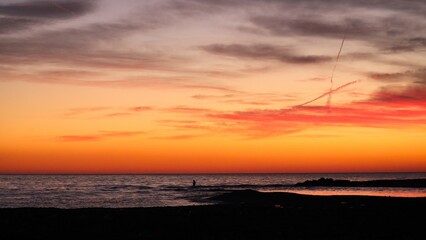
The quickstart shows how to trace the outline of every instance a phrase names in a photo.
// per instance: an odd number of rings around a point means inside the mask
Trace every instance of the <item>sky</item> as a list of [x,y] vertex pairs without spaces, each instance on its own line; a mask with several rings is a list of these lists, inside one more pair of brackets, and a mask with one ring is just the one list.
[[426,172],[426,16],[426,2],[422,0],[200,0],[68,0],[2,0],[0,4],[0,173],[267,173],[318,172]]

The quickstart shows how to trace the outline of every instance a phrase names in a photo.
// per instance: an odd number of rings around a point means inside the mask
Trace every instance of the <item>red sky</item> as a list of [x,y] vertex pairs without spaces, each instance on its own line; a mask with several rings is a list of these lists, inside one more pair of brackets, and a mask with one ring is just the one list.
[[[426,22],[424,1],[382,0],[377,1],[255,0],[242,1],[180,0],[122,1],[104,0],[40,1],[4,0],[0,5],[0,173],[183,173],[248,172],[301,172],[426,171]],[[346,32],[345,41],[334,72],[337,55]]]

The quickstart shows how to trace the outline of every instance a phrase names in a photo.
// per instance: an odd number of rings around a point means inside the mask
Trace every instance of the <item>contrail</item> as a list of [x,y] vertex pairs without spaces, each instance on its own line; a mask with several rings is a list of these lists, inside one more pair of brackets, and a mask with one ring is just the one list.
[[332,72],[330,80],[330,83],[333,83],[334,74],[340,57],[341,52],[343,48],[344,43],[346,38],[347,33],[347,29],[346,27],[344,34],[340,47],[340,48],[337,55],[334,66]]
[[331,107],[332,93],[331,95],[333,85],[331,82],[331,84],[327,100],[326,106],[328,107],[329,111],[331,111]]
[[313,102],[322,98],[326,96],[332,95],[331,94],[339,91],[349,86],[358,82],[358,80],[355,80],[342,85],[334,89],[329,90],[328,92],[324,93],[321,95],[311,100],[299,105],[293,106],[293,108],[297,107],[301,107]]
[[342,51],[345,40],[346,39],[347,31],[348,28],[346,27],[345,29],[343,38],[337,55],[330,79],[330,88],[328,97],[327,102],[327,106],[329,109],[330,111],[331,107],[332,94],[333,84],[333,80],[335,71],[340,57],[341,51]]
[[292,107],[292,108],[301,107],[318,100],[327,96],[328,96],[327,103],[327,107],[329,108],[329,112],[331,109],[331,104],[332,94],[337,92],[349,86],[358,82],[357,80],[349,82],[338,87],[334,89],[333,88],[333,83],[334,73],[335,71],[343,48],[347,33],[347,29],[346,27],[344,34],[335,62],[330,79],[330,87],[329,91],[311,100],[301,104]]

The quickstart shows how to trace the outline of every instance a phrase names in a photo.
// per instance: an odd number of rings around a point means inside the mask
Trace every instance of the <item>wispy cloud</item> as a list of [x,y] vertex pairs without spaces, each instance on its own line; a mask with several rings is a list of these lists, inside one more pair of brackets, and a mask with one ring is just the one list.
[[30,19],[16,18],[4,17],[0,17],[0,34],[5,34],[7,33],[19,31],[40,23],[40,21],[38,20]]
[[113,108],[109,107],[82,107],[80,108],[71,108],[66,110],[63,114],[65,116],[73,116],[97,112],[107,111]]
[[158,124],[163,127],[173,128],[175,130],[188,132],[186,131],[197,132],[207,132],[211,133],[216,127],[215,124],[211,124],[210,122],[206,121],[185,120],[160,120],[159,119]]
[[146,111],[153,110],[153,107],[147,106],[134,106],[136,107],[131,107],[127,109],[130,111],[137,112],[141,112]]
[[[415,83],[407,86],[388,86],[381,88],[369,95],[366,100],[349,103],[339,106],[329,107],[315,105],[315,102],[310,102],[310,106],[302,106],[292,107],[281,109],[254,109],[242,111],[211,111],[209,112],[197,111],[199,117],[202,121],[205,128],[199,128],[208,132],[219,133],[235,133],[252,138],[259,138],[300,133],[308,129],[327,126],[342,127],[349,127],[392,128],[426,126],[426,85]],[[177,129],[184,130],[185,124],[177,124],[173,126]]]
[[[377,127],[381,128],[386,127],[390,128],[399,127],[406,127],[426,124],[426,111],[425,107],[414,109],[398,109],[384,108],[385,105],[373,104],[369,102],[370,109],[365,109],[360,106],[366,107],[368,105],[352,105],[344,107],[336,107],[330,112],[327,107],[303,107],[289,111],[288,109],[274,110],[256,110],[209,115],[210,118],[230,121],[239,124],[240,128],[236,130],[243,135],[259,137],[267,137],[299,132],[312,128],[317,128],[323,126],[340,126]],[[235,131],[235,129],[228,129],[228,131]]]
[[193,95],[192,98],[199,100],[203,100],[218,99],[225,99],[232,98],[236,95],[235,94],[231,94],[217,95],[198,94],[197,95]]
[[409,5],[405,0],[377,0],[373,1],[365,0],[349,0],[345,1],[337,0],[329,0],[325,1],[317,0],[301,0],[297,1],[289,0],[247,0],[243,1],[237,0],[177,0],[172,2],[171,6],[176,10],[189,15],[204,14],[216,14],[219,12],[230,11],[235,12],[236,10],[241,11],[249,11],[255,9],[269,9],[268,13],[275,11],[284,12],[291,8],[292,13],[299,14],[304,10],[314,11],[323,13],[334,12],[343,12],[347,9],[351,9],[351,11],[374,10],[385,10],[391,12],[403,12],[407,14],[414,14],[422,16],[425,5],[422,0],[411,0]]
[[375,80],[384,82],[389,83],[399,82],[403,82],[410,83],[408,82],[422,83],[426,84],[426,68],[419,68],[421,69],[412,70],[408,70],[403,72],[381,73],[371,73],[370,72],[369,77]]
[[154,108],[150,106],[135,106],[133,107],[91,107],[71,108],[66,110],[62,115],[62,116],[69,117],[76,117],[87,116],[98,117],[118,117],[127,116],[153,110]]
[[184,106],[174,106],[176,107],[172,107],[163,109],[164,112],[175,113],[180,113],[197,114],[204,114],[212,112],[214,112],[214,110],[206,108],[200,108]]
[[387,85],[382,87],[377,91],[372,94],[371,100],[375,101],[382,102],[396,106],[402,106],[406,105],[407,107],[416,106],[426,106],[426,68],[420,68],[420,69],[404,71],[405,72],[381,73],[371,73],[370,76],[372,79],[383,82],[391,83]]
[[94,7],[94,1],[74,0],[72,1],[62,1],[58,2],[54,1],[32,1],[17,3],[12,3],[0,4],[0,34],[18,32],[28,28],[51,23],[55,21],[79,17],[93,11]]
[[402,39],[397,42],[391,43],[393,44],[388,44],[384,49],[389,51],[392,52],[410,52],[415,51],[421,49],[425,49],[426,47],[426,38],[422,37],[414,37],[406,39]]
[[240,58],[245,58],[257,60],[276,60],[282,62],[294,64],[308,64],[326,62],[330,61],[331,57],[327,56],[305,55],[298,55],[293,53],[289,49],[277,46],[266,44],[255,44],[251,45],[231,44],[227,45],[225,44],[212,44],[214,45],[203,46],[200,48],[208,52],[220,55],[235,57]]
[[[127,51],[116,47],[123,37],[131,33],[152,30],[165,24],[170,19],[153,14],[144,14],[144,12],[153,10],[147,7],[139,11],[139,15],[132,13],[133,18],[123,18],[100,22],[89,22],[81,26],[75,27],[71,26],[58,28],[45,29],[24,37],[20,36],[11,36],[0,39],[0,50],[3,54],[0,63],[14,65],[35,65],[43,63],[49,63],[57,65],[80,67],[137,69],[164,69],[168,58],[158,52]],[[0,5],[0,15],[4,14],[14,19],[24,17],[31,20],[27,23],[23,20],[15,21],[19,28],[23,28],[24,24],[32,24],[36,26],[45,22],[50,23],[52,19],[59,19],[78,16],[95,11],[93,1],[83,1],[79,0],[62,2],[49,1],[37,1],[4,5]],[[3,31],[12,32],[13,27],[5,26]]]
[[[90,87],[126,89],[143,88],[167,90],[184,90],[193,100],[205,101],[202,106],[188,103],[187,99],[169,108],[155,108],[150,106],[94,107],[68,109],[63,116],[74,117],[117,118],[142,114],[147,111],[156,110],[162,114],[179,115],[198,122],[171,122],[162,124],[184,131],[229,132],[253,136],[269,136],[302,132],[306,129],[321,126],[362,126],[385,127],[394,125],[425,124],[425,73],[421,53],[426,48],[424,15],[426,4],[424,0],[355,0],[299,0],[186,0],[140,1],[124,15],[98,17],[98,4],[112,1],[75,1],[34,1],[0,4],[0,53],[0,81],[21,81],[34,83],[57,84]],[[311,72],[312,76],[304,75],[305,79],[323,81],[329,78],[311,70],[332,62],[334,45],[339,42],[345,32],[353,44],[352,52],[343,51],[342,60],[349,62],[358,60],[401,66],[394,72],[388,72],[371,64],[369,69],[357,69],[373,80],[372,84],[389,84],[372,93],[364,93],[365,100],[334,107],[330,109],[299,99],[297,95],[278,92],[270,93],[249,93],[253,86],[242,81],[231,81],[238,78],[251,77],[278,67],[277,73],[283,73],[283,64],[303,70],[288,76]],[[58,136],[57,140],[68,141],[92,141],[125,136],[124,132],[99,132],[94,134]],[[222,106],[226,104],[240,105],[240,111],[221,111],[206,106],[212,102],[221,104],[209,106]],[[203,33],[205,23],[211,24],[208,37],[192,37]],[[193,134],[165,136],[172,139],[183,139]],[[266,108],[277,103],[290,106],[286,108]],[[277,81],[268,75],[258,81]],[[291,79],[285,79],[286,83],[275,84],[284,88],[284,84],[291,84]],[[297,99],[303,106],[291,107]],[[333,92],[324,92],[319,98],[327,96]],[[347,71],[350,81],[356,78]],[[25,29],[37,30],[20,34]],[[79,18],[88,14],[95,14],[91,17]],[[297,86],[291,91],[298,92]],[[319,47],[313,50],[318,41]],[[385,72],[373,72],[381,69]],[[183,40],[189,37],[191,41]]]
[[348,17],[336,16],[333,18],[324,18],[324,13],[315,15],[310,14],[311,9],[304,9],[299,16],[276,14],[253,16],[250,18],[255,32],[264,33],[283,37],[296,36],[304,36],[314,38],[334,38],[341,39],[345,31],[350,39],[362,41],[367,45],[373,46],[378,50],[382,52],[399,52],[403,51],[407,52],[425,48],[424,30],[425,26],[424,22],[411,19],[407,13],[398,13],[408,18],[395,18],[395,13],[373,18],[365,18],[365,15],[355,12],[354,17]]
[[407,107],[418,106],[426,106],[426,84],[413,84],[405,86],[387,86],[383,87],[378,91],[374,93],[372,100],[380,102],[384,102],[389,104],[406,105]]
[[122,117],[132,115],[132,113],[128,112],[115,112],[113,113],[109,113],[102,116],[104,117]]
[[84,76],[80,77],[65,76],[63,77],[57,77],[51,73],[45,74],[45,72],[31,74],[17,73],[15,72],[11,74],[5,74],[4,76],[0,76],[0,82],[12,81],[19,81],[40,83],[49,84],[55,84],[79,86],[89,87],[112,88],[143,88],[166,89],[198,90],[218,92],[238,93],[239,91],[231,87],[226,86],[222,84],[215,84],[203,83],[197,80],[193,80],[192,78],[170,77],[144,76],[140,76],[128,78],[121,78],[114,80],[104,80],[100,77],[96,77],[92,80],[88,80]]
[[122,117],[129,116],[142,113],[143,112],[150,111],[155,109],[149,106],[135,106],[137,107],[133,107],[118,109],[118,111],[114,112],[107,113],[102,116],[107,118],[112,117]]
[[64,135],[55,137],[54,139],[58,141],[69,142],[93,141],[99,141],[113,138],[132,137],[144,134],[144,132],[138,131],[101,131],[95,134],[81,135]]
[[193,95],[192,98],[199,100],[212,100],[223,103],[235,104],[248,105],[268,105],[276,103],[285,103],[290,101],[294,101],[296,98],[294,94],[272,93],[257,93],[239,92],[239,93],[216,95],[201,94]]
[[[10,36],[0,39],[1,65],[30,69],[35,66],[48,65],[70,69],[89,69],[100,74],[95,81],[88,81],[89,75],[76,75],[73,79],[57,71],[55,78],[52,74],[32,72],[25,77],[19,69],[11,76],[0,75],[1,81],[23,79],[27,81],[85,86],[130,87],[143,87],[150,86],[198,90],[227,91],[237,91],[216,81],[206,81],[205,78],[237,78],[251,73],[242,69],[215,69],[211,65],[202,69],[198,66],[191,68],[194,63],[205,60],[187,53],[196,49],[217,55],[239,59],[258,60],[264,65],[257,69],[266,69],[275,62],[290,64],[316,64],[329,62],[333,56],[310,53],[296,44],[294,46],[276,45],[277,40],[285,40],[294,37],[309,37],[309,44],[319,38],[340,38],[346,30],[350,38],[381,51],[416,51],[426,47],[424,35],[425,23],[418,18],[425,6],[423,1],[412,1],[408,4],[403,0],[380,1],[329,1],[307,0],[298,1],[282,0],[213,1],[207,0],[172,0],[139,5],[125,16],[116,16],[99,21],[89,21],[77,27],[73,25],[48,28],[23,36]],[[237,8],[240,14],[233,25],[236,36],[241,33],[239,29],[242,25],[257,30],[260,36],[251,36],[244,42],[238,37],[225,43],[215,40],[216,44],[201,41],[180,49],[167,50],[168,42],[155,49],[143,44],[153,42],[141,36],[149,36],[155,30],[171,27],[183,20],[190,18],[194,23],[208,14],[224,15],[225,20]],[[101,1],[75,1],[33,1],[0,5],[0,14],[3,21],[0,21],[0,32],[8,33],[31,26],[36,26],[62,20],[68,20],[98,11]],[[101,78],[109,73],[117,70],[124,72],[136,71],[155,72],[149,82],[147,77],[142,77],[138,80]],[[135,35],[140,43],[128,47],[125,43]],[[242,103],[262,103],[258,101],[237,100]],[[351,14],[346,14],[345,9],[351,9]],[[243,44],[248,42],[258,42],[258,44]],[[169,78],[180,79],[174,81]]]
[[203,137],[203,135],[197,135],[183,134],[185,135],[180,135],[164,136],[160,136],[151,138],[151,139],[164,140],[184,140],[196,138]]
[[85,14],[89,12],[93,9],[93,5],[94,1],[88,0],[82,0],[60,1],[49,1],[31,1],[18,3],[14,3],[4,4],[0,5],[0,14],[8,16],[37,18],[58,19],[74,17],[80,15]]

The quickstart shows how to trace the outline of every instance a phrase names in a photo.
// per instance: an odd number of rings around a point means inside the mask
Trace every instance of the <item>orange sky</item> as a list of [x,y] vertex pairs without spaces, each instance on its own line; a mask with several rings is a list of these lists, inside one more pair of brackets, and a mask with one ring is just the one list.
[[[119,1],[107,0],[39,1],[5,0],[0,5],[0,25],[0,173],[215,173],[248,172],[335,172],[426,171],[426,25],[424,1],[356,1],[273,1],[248,0],[244,2],[235,0],[223,1],[196,0]],[[345,42],[331,83],[332,70],[345,32]]]

